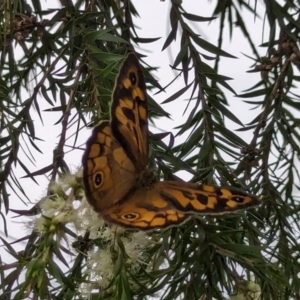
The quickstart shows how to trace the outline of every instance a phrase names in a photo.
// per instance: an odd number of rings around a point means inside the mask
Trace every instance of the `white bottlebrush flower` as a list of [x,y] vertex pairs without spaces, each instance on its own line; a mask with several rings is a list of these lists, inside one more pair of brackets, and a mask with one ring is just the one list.
[[261,289],[259,285],[253,282],[249,282],[245,284],[243,288],[243,292],[241,292],[235,295],[230,296],[230,300],[260,300],[261,293]]
[[80,234],[84,234],[85,230],[89,230],[91,239],[94,239],[98,237],[99,228],[103,228],[104,222],[100,217],[99,219],[99,214],[94,211],[87,201],[85,197],[83,197],[80,202],[78,206],[79,207],[73,208],[73,209],[76,215],[76,217],[73,223],[75,227],[75,228]]
[[45,216],[50,218],[54,216],[59,212],[62,211],[66,204],[64,199],[56,195],[52,195],[50,196],[44,197],[40,202],[39,206]]
[[261,287],[257,284],[253,282],[249,282],[249,285],[248,283],[247,288],[249,292],[247,294],[247,300],[259,300],[261,295]]
[[58,213],[53,219],[56,223],[64,223],[62,224],[73,223],[75,221],[77,216],[72,209],[65,209]]
[[146,264],[148,258],[145,252],[146,249],[151,245],[151,241],[150,241],[148,236],[143,232],[142,231],[138,231],[133,233],[128,236],[123,236],[122,239],[126,253],[130,259],[129,258],[126,262],[128,266],[130,266],[132,272],[135,273],[139,271],[141,267],[141,264]]
[[71,187],[75,187],[78,186],[78,183],[74,174],[66,174],[62,177],[61,182],[63,190],[67,190]]
[[42,235],[43,234],[46,232],[47,224],[47,219],[46,221],[45,217],[42,216],[38,218],[32,222],[30,222],[30,223],[35,231]]
[[83,299],[89,299],[92,292],[94,288],[92,284],[88,282],[84,282],[80,284],[78,288],[78,293],[82,298]]
[[111,281],[114,277],[114,265],[112,261],[111,253],[107,250],[101,249],[90,251],[88,253],[88,259],[86,272],[89,276],[89,279],[94,287],[97,286],[102,289],[107,288]]
[[50,187],[51,188],[49,188],[52,193],[56,195],[58,195],[62,197],[65,195],[64,191],[63,191],[61,182],[51,182]]

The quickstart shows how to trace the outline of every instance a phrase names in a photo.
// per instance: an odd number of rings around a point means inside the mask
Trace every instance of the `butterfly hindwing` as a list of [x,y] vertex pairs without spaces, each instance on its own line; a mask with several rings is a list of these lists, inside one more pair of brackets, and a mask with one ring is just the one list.
[[232,212],[247,208],[253,205],[259,204],[259,201],[257,197],[230,187],[220,187],[209,185],[193,183],[170,181],[166,181],[157,183],[156,188],[159,192],[160,197],[173,205],[174,209],[183,212],[187,212],[206,215],[218,215]]
[[127,196],[115,206],[107,209],[104,216],[106,220],[120,225],[126,227],[138,228],[144,230],[150,230],[156,228],[165,228],[173,225],[177,225],[188,219],[191,214],[206,215],[219,215],[237,211],[251,207],[260,203],[258,198],[247,193],[230,188],[218,187],[210,185],[204,185],[192,183],[169,181],[157,182],[150,186],[138,188]]
[[146,166],[148,158],[148,119],[147,100],[144,76],[137,58],[135,54],[130,53],[126,58],[117,78],[113,95],[111,107],[111,125],[113,134],[120,143],[129,157],[136,167],[137,171],[143,171]]
[[172,204],[161,197],[159,191],[155,186],[139,188],[132,192],[117,205],[106,210],[103,215],[103,218],[110,223],[114,223],[127,228],[134,228],[142,230],[152,230],[158,228],[166,228],[173,225],[180,224],[189,219],[190,215],[175,209]]

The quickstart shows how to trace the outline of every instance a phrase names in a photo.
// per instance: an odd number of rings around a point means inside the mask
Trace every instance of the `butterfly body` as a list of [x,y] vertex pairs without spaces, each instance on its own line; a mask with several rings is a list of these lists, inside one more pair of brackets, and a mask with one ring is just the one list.
[[107,222],[130,228],[146,230],[157,228],[165,228],[169,226],[179,224],[187,220],[191,214],[210,215],[220,215],[257,205],[261,202],[257,197],[235,189],[177,181],[159,181],[155,173],[147,169],[148,151],[148,120],[147,101],[144,78],[137,57],[133,54],[129,54],[125,60],[118,76],[113,94],[111,108],[111,120],[102,122],[94,128],[91,136],[88,140],[84,156],[82,160],[84,169],[83,179],[87,198],[89,202],[93,207]]

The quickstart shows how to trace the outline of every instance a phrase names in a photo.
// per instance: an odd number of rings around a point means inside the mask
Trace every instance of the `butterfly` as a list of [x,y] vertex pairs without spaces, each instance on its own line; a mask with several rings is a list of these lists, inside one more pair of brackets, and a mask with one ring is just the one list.
[[111,103],[111,119],[102,122],[94,128],[91,135],[86,144],[86,149],[82,159],[83,167],[83,180],[87,199],[95,211],[99,213],[106,222],[132,229],[148,230],[167,227],[180,224],[190,218],[192,214],[207,215],[220,215],[258,205],[260,201],[257,197],[242,191],[227,187],[223,187],[179,181],[159,181],[154,172],[147,169],[149,141],[148,136],[148,119],[147,98],[145,81],[141,67],[135,54],[129,53],[125,59],[116,80]]

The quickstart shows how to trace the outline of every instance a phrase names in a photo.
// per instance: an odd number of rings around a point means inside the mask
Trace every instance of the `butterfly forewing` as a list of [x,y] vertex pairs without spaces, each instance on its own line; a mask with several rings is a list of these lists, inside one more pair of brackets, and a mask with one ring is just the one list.
[[108,121],[104,121],[94,128],[91,136],[87,142],[86,149],[82,160],[84,172],[83,175],[86,197],[95,210],[100,212],[104,209],[113,205],[125,196],[135,183],[136,175],[134,166],[122,147],[118,141],[112,136],[110,125]]
[[143,74],[137,58],[133,53],[130,53],[125,60],[116,81],[111,107],[111,125],[113,134],[120,143],[138,171],[143,171],[146,167],[148,156],[148,119],[147,100],[145,82]]

